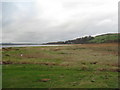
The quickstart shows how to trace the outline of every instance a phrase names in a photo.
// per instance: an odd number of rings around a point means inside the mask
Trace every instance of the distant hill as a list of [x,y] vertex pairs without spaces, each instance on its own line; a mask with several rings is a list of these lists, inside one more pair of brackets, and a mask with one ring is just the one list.
[[120,42],[120,36],[119,38],[120,34],[116,33],[118,34],[105,34],[94,37],[95,38],[87,42],[92,43],[107,43],[116,42]]
[[120,33],[113,33],[111,34],[104,34],[93,37],[91,36],[86,36],[81,38],[77,38],[73,40],[62,41],[56,42],[51,42],[45,44],[83,44],[96,43],[107,43],[120,42],[120,36],[119,38],[120,34]]

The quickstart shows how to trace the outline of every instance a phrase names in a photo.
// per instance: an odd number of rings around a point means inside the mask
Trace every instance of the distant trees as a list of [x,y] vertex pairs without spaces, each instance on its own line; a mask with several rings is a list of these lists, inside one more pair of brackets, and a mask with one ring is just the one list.
[[66,44],[64,42],[60,41],[58,42],[50,42],[46,44]]
[[84,36],[86,37],[78,38],[73,40],[69,40],[64,42],[63,41],[57,42],[52,42],[46,44],[79,44],[90,43],[87,41],[94,39],[94,37],[90,36]]
[[74,41],[75,44],[79,44],[90,43],[87,41],[94,39],[94,37],[88,36],[84,36],[86,37],[78,38],[75,40]]
[[94,39],[94,37],[90,36],[85,36],[85,37],[74,39],[76,40],[69,40],[64,43],[66,44],[79,44],[90,43],[87,41]]
[[86,36],[81,38],[77,38],[73,40],[62,41],[58,42],[51,42],[46,44],[82,44],[95,43],[109,43],[120,42],[120,36],[119,38],[120,34],[120,33],[116,33],[114,34],[107,34],[99,35],[94,37],[90,36]]

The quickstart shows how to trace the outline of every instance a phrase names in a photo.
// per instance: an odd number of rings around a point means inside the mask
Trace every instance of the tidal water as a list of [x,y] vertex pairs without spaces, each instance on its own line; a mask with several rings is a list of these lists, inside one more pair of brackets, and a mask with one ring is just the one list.
[[66,46],[64,45],[1,45],[0,47],[5,47],[3,48],[8,47],[30,47],[43,46]]

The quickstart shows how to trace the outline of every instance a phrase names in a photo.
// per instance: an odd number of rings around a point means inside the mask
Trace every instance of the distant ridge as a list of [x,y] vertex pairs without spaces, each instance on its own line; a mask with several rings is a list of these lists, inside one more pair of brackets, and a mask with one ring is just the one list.
[[120,42],[120,36],[119,38],[120,34],[120,33],[108,33],[106,34],[98,35],[94,37],[90,36],[86,36],[81,38],[77,38],[72,40],[63,41],[53,42],[44,43],[47,44],[83,44],[96,43],[109,43]]
[[106,33],[108,34],[103,34],[99,35],[92,37],[94,36],[86,36],[79,38],[78,38],[71,40],[63,41],[51,42],[40,44],[42,43],[0,43],[0,45],[40,45],[55,44],[82,44],[97,43],[109,43],[120,42],[120,33]]

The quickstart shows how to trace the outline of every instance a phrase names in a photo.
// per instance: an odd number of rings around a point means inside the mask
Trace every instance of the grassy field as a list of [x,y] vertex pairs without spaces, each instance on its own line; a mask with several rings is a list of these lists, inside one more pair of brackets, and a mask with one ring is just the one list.
[[114,43],[109,43],[111,44],[88,44],[76,45],[60,46],[30,47],[25,47],[3,48],[3,66],[2,64],[3,72],[3,88],[118,88],[118,72],[120,71],[118,67],[118,44]]
[[99,35],[95,37],[93,37],[95,38],[89,41],[91,43],[103,43],[116,42],[120,41],[120,33],[115,33],[117,34],[107,34]]

